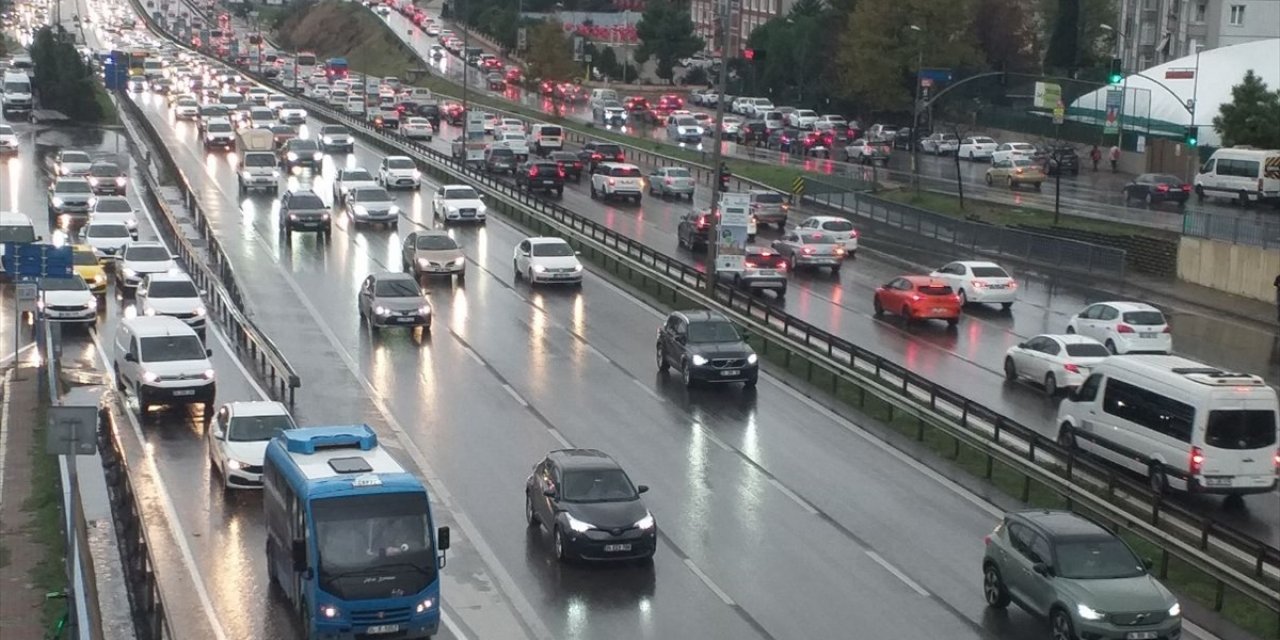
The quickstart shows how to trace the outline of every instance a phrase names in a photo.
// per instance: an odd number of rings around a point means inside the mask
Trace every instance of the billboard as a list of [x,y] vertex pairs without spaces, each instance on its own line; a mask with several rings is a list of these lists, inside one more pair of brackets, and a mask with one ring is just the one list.
[[1046,82],[1036,82],[1034,90],[1034,106],[1043,109],[1053,109],[1057,108],[1062,100],[1062,89],[1059,84]]
[[719,218],[715,270],[720,271],[741,271],[744,267],[745,249],[747,242],[750,213],[750,195],[746,193],[723,193],[720,198]]

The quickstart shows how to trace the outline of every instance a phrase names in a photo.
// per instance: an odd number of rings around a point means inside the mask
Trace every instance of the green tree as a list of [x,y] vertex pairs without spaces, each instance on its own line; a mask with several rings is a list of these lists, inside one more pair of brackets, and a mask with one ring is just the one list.
[[674,76],[674,67],[677,60],[688,57],[704,48],[705,44],[702,38],[695,35],[688,0],[650,0],[636,28],[640,44],[635,54],[636,61],[643,64],[651,57],[656,57],[656,74],[663,79],[671,82]]
[[[1038,14],[1041,30],[1037,35],[1037,42],[1050,44],[1044,48],[1045,57],[1044,66],[1049,70],[1087,69],[1104,66],[1115,50],[1116,38],[1114,29],[1118,24],[1119,9],[1117,0],[1040,0],[1033,13]],[[1070,13],[1074,12],[1074,17],[1067,15],[1064,20],[1074,23],[1074,36],[1064,33],[1059,37],[1075,37],[1075,46],[1070,50],[1053,50],[1053,40],[1060,30],[1064,8]],[[1102,74],[1092,73],[1097,76],[1105,75],[1105,69]]]
[[976,0],[974,4],[973,25],[974,38],[985,59],[987,66],[994,70],[1001,70],[1013,72],[1027,72],[1035,70],[1039,65],[1038,40],[1034,21],[1021,0]]
[[603,46],[596,49],[596,53],[593,57],[593,63],[600,73],[611,79],[621,78],[622,68],[618,60],[616,52],[612,47]]
[[1248,145],[1265,149],[1280,148],[1280,90],[1270,91],[1263,80],[1249,68],[1240,84],[1233,86],[1231,102],[1222,104],[1219,113],[1213,120],[1213,127],[1221,137],[1223,146]]
[[553,80],[562,81],[570,79],[581,72],[581,66],[573,60],[573,45],[560,26],[551,22],[542,22],[530,28],[527,36],[529,45],[526,59],[530,80]]
[[96,91],[96,78],[92,70],[76,50],[73,37],[59,26],[55,28],[44,27],[36,33],[30,49],[31,57],[36,69],[34,84],[41,105],[45,108],[59,111],[76,122],[99,122],[103,117],[101,106],[93,97]]
[[1045,58],[1045,67],[1055,71],[1067,71],[1079,67],[1080,21],[1080,0],[1059,0],[1058,10],[1053,23],[1053,28]]

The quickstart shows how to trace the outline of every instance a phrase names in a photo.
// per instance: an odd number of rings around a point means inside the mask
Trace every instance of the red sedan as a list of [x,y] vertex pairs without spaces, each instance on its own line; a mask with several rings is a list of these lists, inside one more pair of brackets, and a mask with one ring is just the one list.
[[887,311],[899,315],[908,323],[918,320],[935,319],[946,320],[950,328],[957,325],[961,311],[961,304],[958,296],[944,281],[927,276],[899,276],[874,291],[874,310],[877,317]]

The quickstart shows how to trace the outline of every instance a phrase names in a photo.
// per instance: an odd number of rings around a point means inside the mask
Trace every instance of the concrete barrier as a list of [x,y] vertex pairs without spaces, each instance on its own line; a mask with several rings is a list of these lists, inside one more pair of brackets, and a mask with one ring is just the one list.
[[1180,241],[1177,276],[1182,280],[1239,295],[1274,303],[1276,291],[1273,285],[1276,276],[1280,274],[1280,249],[1233,243],[1217,240],[1183,236]]

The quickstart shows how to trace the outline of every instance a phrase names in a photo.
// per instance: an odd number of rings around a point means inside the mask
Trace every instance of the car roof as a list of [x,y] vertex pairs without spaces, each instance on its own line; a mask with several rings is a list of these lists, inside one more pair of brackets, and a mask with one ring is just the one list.
[[1101,344],[1096,339],[1078,334],[1040,334],[1032,338],[1043,337],[1053,339],[1067,345],[1078,344]]
[[620,162],[604,162],[599,165],[605,168],[614,168],[635,169],[639,168],[635,165],[630,163]]
[[1114,308],[1121,312],[1130,311],[1160,311],[1158,308],[1146,303],[1127,301],[1104,301],[1094,304],[1105,304]]
[[157,273],[147,274],[146,277],[150,282],[193,282],[191,277],[188,274],[180,272],[168,272],[166,273]]
[[0,211],[0,225],[6,226],[23,225],[32,225],[32,221],[30,217],[24,213],[12,211]]
[[385,271],[371,274],[375,281],[388,281],[405,280],[417,282],[413,275],[409,273],[400,271]]
[[999,264],[988,261],[957,261],[952,264],[961,264],[971,268],[974,267],[994,267],[1004,269]]
[[949,286],[940,279],[925,275],[906,275],[902,277],[916,286]]
[[180,319],[170,316],[158,315],[156,316],[139,316],[123,319],[122,324],[130,328],[136,336],[142,337],[195,335],[194,330]]
[[1116,537],[1110,531],[1094,522],[1069,511],[1059,510],[1022,510],[1010,512],[1010,515],[1027,521],[1054,538],[1075,537],[1096,538],[1100,537],[1111,538]]
[[59,177],[55,180],[55,184],[62,183],[81,183],[88,184],[87,178],[80,176],[63,176]]
[[568,244],[566,240],[558,237],[530,237],[526,240],[532,244]]
[[683,317],[687,321],[691,323],[695,322],[716,321],[729,321],[724,315],[716,311],[700,309],[695,309],[691,310],[683,310],[672,312],[673,315],[677,314]]
[[596,449],[561,449],[551,451],[547,454],[547,458],[553,461],[563,469],[621,469],[620,465],[609,455]]
[[227,410],[230,415],[241,417],[274,416],[279,415],[290,415],[287,409],[281,402],[266,400],[258,400],[256,401],[235,401],[224,404],[222,408]]

